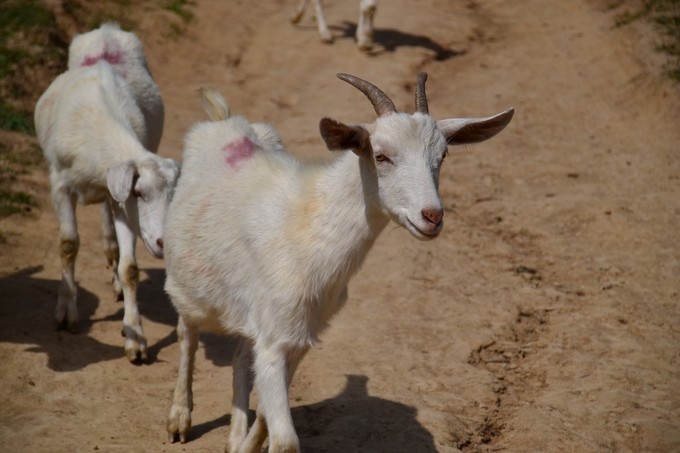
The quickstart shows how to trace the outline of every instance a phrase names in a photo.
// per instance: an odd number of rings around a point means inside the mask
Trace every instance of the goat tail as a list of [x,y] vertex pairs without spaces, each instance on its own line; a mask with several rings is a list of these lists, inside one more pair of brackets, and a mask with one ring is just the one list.
[[229,107],[226,101],[216,89],[200,87],[198,90],[202,100],[204,108],[208,116],[211,121],[220,121],[230,119],[230,114]]

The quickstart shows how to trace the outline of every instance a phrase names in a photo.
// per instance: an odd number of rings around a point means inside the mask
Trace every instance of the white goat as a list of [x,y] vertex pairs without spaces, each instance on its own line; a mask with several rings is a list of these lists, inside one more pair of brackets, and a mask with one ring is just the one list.
[[[371,50],[373,42],[373,22],[377,7],[377,0],[360,0],[360,12],[355,35],[358,47],[362,50]],[[319,34],[323,42],[329,43],[333,43],[333,36],[328,27],[324,16],[322,0],[314,0],[315,11],[314,15],[316,19]],[[298,6],[293,14],[290,18],[291,23],[296,24],[300,21],[310,0],[299,0]]]
[[[513,109],[488,118],[435,120],[429,116],[424,88],[426,73],[419,76],[416,93],[417,114],[398,113],[390,99],[376,87],[351,75],[337,75],[363,92],[371,101],[379,118],[370,125],[348,125],[326,117],[320,121],[320,133],[330,151],[340,151],[338,158],[326,165],[303,165],[276,145],[275,132],[262,125],[251,125],[241,117],[196,124],[186,136],[182,176],[169,209],[166,226],[166,290],[179,314],[178,334],[181,351],[179,374],[167,425],[170,438],[186,442],[191,423],[192,373],[199,329],[242,336],[234,360],[232,424],[228,447],[230,452],[258,452],[268,433],[270,453],[299,451],[299,442],[292,423],[287,390],[297,365],[347,299],[347,286],[377,237],[391,218],[418,239],[425,240],[436,238],[442,229],[444,213],[438,191],[439,172],[449,144],[481,142],[501,131],[512,118]],[[249,432],[247,416],[253,379],[259,393],[257,417]],[[227,116],[226,106],[220,109]]]
[[152,255],[161,258],[163,254],[163,221],[179,172],[179,165],[173,160],[159,157],[152,153],[158,146],[163,128],[163,106],[159,91],[148,71],[142,45],[134,34],[122,31],[116,24],[106,24],[98,29],[75,37],[69,49],[69,67],[48,88],[36,104],[35,121],[38,139],[50,168],[51,193],[60,225],[60,253],[62,264],[62,278],[55,315],[58,326],[76,330],[78,317],[76,305],[77,291],[74,278],[75,261],[79,246],[75,213],[76,201],[85,204],[102,203],[102,212],[105,254],[114,271],[115,292],[122,290],[125,310],[124,319],[125,353],[130,361],[147,360],[147,348],[136,301],[138,277],[135,255],[136,236],[140,235]]

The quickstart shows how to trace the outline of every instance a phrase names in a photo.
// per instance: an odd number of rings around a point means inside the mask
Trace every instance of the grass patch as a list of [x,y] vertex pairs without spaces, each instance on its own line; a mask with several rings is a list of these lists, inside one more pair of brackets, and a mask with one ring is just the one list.
[[4,41],[15,33],[26,28],[37,27],[43,27],[51,25],[53,18],[52,13],[36,0],[24,0],[18,1],[0,0],[0,40]]
[[59,39],[54,15],[40,0],[0,0],[0,129],[29,134],[34,134],[33,117],[33,108],[38,95],[35,91],[44,89],[42,78],[35,75],[44,72],[54,74],[60,72],[65,65],[65,43]]
[[[674,80],[680,82],[680,0],[643,0],[634,2],[634,8],[619,14],[616,20],[616,26],[624,26],[641,19],[652,21],[657,27],[661,34],[661,42],[656,49],[662,52],[669,56],[669,61],[666,66],[669,77]],[[614,8],[630,3],[625,0],[621,0],[611,5]]]
[[165,4],[163,8],[176,14],[182,18],[185,23],[189,22],[194,18],[193,12],[188,8],[193,5],[193,2],[189,0],[171,0]]
[[29,134],[33,133],[33,124],[32,119],[28,116],[27,112],[20,111],[4,103],[4,101],[0,100],[0,128],[7,130]]
[[10,191],[0,191],[0,218],[21,212],[29,212],[32,207],[36,206],[36,203],[32,195],[21,191],[16,192]]
[[11,42],[15,35],[38,28],[52,27],[54,20],[53,14],[41,4],[34,0],[14,1],[0,0],[0,78],[7,76],[12,69],[25,63],[33,55],[28,49]]
[[117,22],[123,30],[130,31],[136,28],[136,22],[132,17],[136,11],[132,7],[134,3],[130,0],[101,0],[95,2],[84,0],[63,0],[63,7],[65,12],[78,24],[78,28],[83,31],[88,31],[99,27],[102,23],[109,22]]

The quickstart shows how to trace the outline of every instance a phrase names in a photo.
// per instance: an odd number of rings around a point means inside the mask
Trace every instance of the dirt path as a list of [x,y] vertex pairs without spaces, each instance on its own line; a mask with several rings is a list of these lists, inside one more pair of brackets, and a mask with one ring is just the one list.
[[[141,23],[150,63],[165,98],[167,117],[161,154],[181,158],[181,138],[191,123],[204,117],[194,89],[205,84],[221,89],[236,113],[277,126],[291,152],[302,157],[327,158],[316,128],[320,117],[328,115],[346,121],[371,121],[373,113],[365,98],[333,76],[340,70],[368,78],[392,96],[398,108],[412,110],[412,89],[417,71],[427,70],[431,111],[435,117],[488,115],[514,105],[517,113],[509,128],[492,141],[451,154],[442,173],[441,191],[446,207],[446,229],[436,242],[420,244],[401,228],[387,228],[350,288],[350,300],[318,347],[303,362],[290,390],[294,420],[304,451],[348,452],[549,451],[680,451],[679,341],[680,207],[680,91],[660,74],[646,25],[612,29],[614,13],[603,2],[527,0],[522,2],[428,0],[383,2],[377,18],[376,40],[383,46],[371,57],[357,51],[349,35],[356,21],[355,2],[328,2],[327,18],[338,38],[332,47],[319,43],[312,22],[296,28],[286,22],[293,2],[211,1],[196,2],[194,20],[183,35],[173,41],[153,33],[159,17],[149,13]],[[0,245],[0,355],[2,378],[1,451],[221,451],[227,440],[231,391],[230,340],[205,336],[197,358],[193,436],[189,444],[173,446],[165,440],[164,421],[176,375],[178,350],[173,330],[176,317],[164,294],[162,265],[139,248],[143,279],[139,294],[154,363],[134,368],[124,358],[120,333],[122,305],[113,301],[100,245],[98,208],[79,209],[81,248],[77,265],[83,334],[75,335],[53,330],[52,315],[60,273],[56,242],[57,222],[48,200],[44,170],[30,176],[41,205],[30,214],[0,220],[7,243]]]

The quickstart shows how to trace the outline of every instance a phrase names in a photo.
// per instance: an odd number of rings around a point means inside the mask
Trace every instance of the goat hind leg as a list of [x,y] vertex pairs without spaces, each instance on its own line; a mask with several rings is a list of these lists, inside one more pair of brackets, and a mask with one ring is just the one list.
[[295,11],[290,17],[289,19],[292,24],[298,24],[301,19],[304,13],[304,11],[307,5],[309,0],[300,0],[297,7]]
[[52,196],[59,222],[59,235],[60,241],[59,250],[62,266],[62,280],[59,288],[57,305],[55,311],[55,320],[58,328],[65,328],[71,332],[77,331],[78,318],[77,307],[77,290],[74,273],[75,269],[75,262],[79,247],[79,239],[75,215],[76,203],[75,197],[63,186],[57,186],[52,189]]
[[373,22],[377,7],[376,0],[360,0],[360,13],[356,33],[357,46],[362,50],[371,50],[373,43]]
[[193,401],[192,384],[195,355],[198,343],[198,330],[196,327],[186,324],[180,315],[178,322],[177,331],[180,350],[180,360],[178,376],[173,398],[173,402],[167,420],[166,428],[168,433],[170,442],[174,442],[178,436],[181,443],[186,443],[191,426],[191,411],[193,407]]
[[334,39],[332,34],[329,29],[326,23],[323,10],[322,0],[315,0],[315,15],[317,23],[318,31],[322,41],[326,43],[332,43]]

